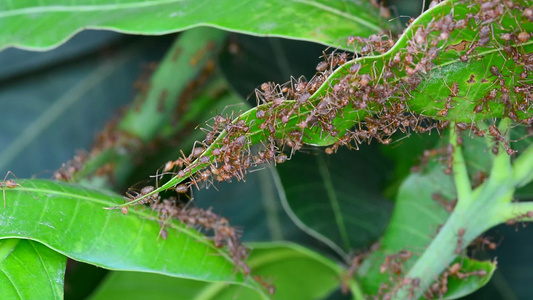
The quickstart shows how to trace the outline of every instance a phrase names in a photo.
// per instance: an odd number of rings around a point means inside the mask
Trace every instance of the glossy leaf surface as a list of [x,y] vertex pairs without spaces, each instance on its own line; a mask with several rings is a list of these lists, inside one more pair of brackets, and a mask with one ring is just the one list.
[[[381,242],[380,250],[373,252],[358,271],[359,278],[361,278],[366,293],[375,295],[379,288],[379,283],[384,283],[395,286],[398,282],[390,281],[394,273],[394,268],[386,264],[387,256],[396,255],[402,251],[409,251],[412,255],[404,261],[396,260],[402,273],[409,270],[430,244],[437,234],[440,227],[447,222],[450,212],[456,197],[455,187],[452,176],[444,174],[445,164],[432,160],[429,166],[424,166],[421,171],[411,174],[403,183],[399,189],[393,216]],[[455,275],[449,275],[446,293],[442,293],[446,299],[453,299],[469,294],[485,285],[490,279],[497,265],[489,261],[481,262],[471,260],[466,257],[461,257],[457,259],[461,266],[460,273],[476,272],[482,270],[487,271],[485,276],[471,276],[461,280]],[[463,146],[469,155],[479,153],[483,139],[471,139],[467,137]],[[490,168],[490,156],[487,162],[487,157],[478,158],[478,164],[472,163],[469,167],[474,170]]]
[[358,271],[366,292],[372,294],[378,290],[380,282],[388,282],[388,273],[380,273],[380,266],[385,260],[385,256],[397,253],[402,250],[407,250],[416,253],[420,253],[420,249],[424,249],[432,240],[432,236],[436,233],[438,226],[446,220],[448,214],[442,205],[432,199],[432,193],[441,193],[445,199],[451,200],[455,197],[452,178],[444,174],[440,166],[436,164],[427,174],[413,173],[402,184],[398,193],[392,218],[381,242],[380,250],[373,253],[365,263],[370,269],[363,268]]
[[176,277],[228,282],[241,282],[242,278],[234,269],[233,264],[224,251],[217,248],[201,234],[178,223],[167,224],[168,238],[164,239],[159,236],[160,226],[151,210],[139,207],[130,210],[126,216],[117,211],[103,210],[103,206],[113,205],[123,201],[121,197],[112,193],[98,191],[71,185],[41,180],[25,180],[17,182],[23,186],[6,191],[7,208],[0,212],[0,238],[23,238],[38,241],[71,258],[113,270],[127,270],[158,273]]
[[467,272],[474,271],[479,271],[483,270],[486,271],[487,276],[470,276],[466,278],[462,279],[455,277],[449,278],[448,291],[446,294],[445,299],[459,299],[473,292],[486,285],[492,277],[496,269],[497,265],[496,261],[492,262],[488,261],[478,261],[469,259],[465,259],[462,263],[462,270]]
[[63,299],[63,285],[67,258],[63,255],[35,241],[22,239],[2,239],[0,242],[0,288],[3,299]]
[[[276,291],[271,299],[321,299],[329,294],[338,286],[341,269],[333,262],[310,250],[294,244],[277,242],[279,243],[255,243],[250,245],[253,249],[249,261],[254,276],[258,275],[263,276],[268,283],[276,285]],[[106,279],[90,299],[144,299],[148,297],[155,297],[159,299],[196,299],[200,300],[213,299],[262,299],[260,295],[253,290],[242,286],[219,283],[213,283],[169,277],[153,274],[147,274],[128,272],[113,272]]]
[[[522,62],[533,43],[529,41],[513,45],[515,50],[502,55],[504,44],[500,34],[514,32],[516,25],[530,31],[531,22],[516,20],[515,15],[521,12],[516,8],[507,11],[496,20],[503,25],[494,32],[494,39],[482,46],[471,29],[480,25],[468,16],[475,14],[478,19],[483,15],[479,4],[471,5],[467,2],[445,1],[427,11],[410,26],[388,52],[379,55],[362,57],[346,63],[334,71],[318,89],[305,102],[281,98],[276,101],[269,101],[238,116],[233,122],[244,121],[248,126],[245,136],[247,146],[267,141],[273,138],[282,139],[295,132],[301,132],[301,143],[326,146],[339,142],[338,146],[360,138],[348,130],[364,125],[369,128],[355,132],[369,139],[375,138],[384,142],[396,130],[404,131],[408,130],[425,131],[418,123],[419,119],[407,120],[407,125],[403,125],[399,116],[428,117],[433,120],[444,120],[470,122],[497,117],[504,117],[510,107],[515,110],[514,106],[500,102],[485,100],[495,84],[501,85],[500,91],[496,90],[496,94],[506,92],[511,100],[518,104],[522,100],[524,92],[513,92],[530,61]],[[444,38],[432,31],[421,42],[416,38],[426,25],[437,20],[441,22],[454,22],[465,21],[465,27],[459,27]],[[208,165],[196,162],[185,170],[186,176],[175,177],[160,187],[160,191],[174,186]],[[214,160],[210,151],[223,145],[228,131],[220,131],[216,141],[202,155]],[[359,98],[351,94],[363,91],[369,86],[376,89],[371,90],[372,102],[369,98],[363,108]],[[310,126],[306,120],[317,115],[324,119],[332,119],[318,126]],[[486,66],[496,63],[501,71],[499,76]],[[524,110],[518,112],[521,118],[527,118],[530,113],[527,104]],[[485,109],[474,115],[473,110],[482,101]],[[258,118],[256,113],[260,110],[268,112],[266,117]],[[292,111],[283,123],[278,115]],[[464,41],[468,45],[458,50],[456,44]],[[522,60],[508,58],[518,52]],[[344,99],[339,104],[333,104],[332,99]],[[426,52],[419,50],[423,47],[434,46]],[[450,107],[446,113],[442,112],[447,102]],[[350,68],[357,65],[359,70],[350,72]],[[382,70],[388,70],[391,74],[385,77]],[[420,71],[408,71],[416,66]],[[365,121],[367,116],[373,116],[370,121]],[[325,107],[321,112],[315,108]],[[393,63],[398,56],[399,63]],[[263,126],[267,119],[270,124]],[[362,83],[363,75],[367,79]],[[348,88],[352,83],[355,88]],[[461,60],[464,55],[467,61]]]
[[238,2],[230,0],[217,1],[165,0],[78,1],[74,3],[67,1],[48,1],[5,2],[0,6],[0,19],[4,29],[0,37],[0,49],[10,46],[32,49],[48,49],[57,45],[84,28],[104,29],[133,34],[158,35],[184,30],[192,27],[203,26],[217,27],[226,30],[256,35],[284,37],[318,42],[336,47],[345,45],[345,38],[354,34],[368,36],[392,25],[379,15],[379,10],[366,1],[339,2],[330,0],[286,1],[277,0]]

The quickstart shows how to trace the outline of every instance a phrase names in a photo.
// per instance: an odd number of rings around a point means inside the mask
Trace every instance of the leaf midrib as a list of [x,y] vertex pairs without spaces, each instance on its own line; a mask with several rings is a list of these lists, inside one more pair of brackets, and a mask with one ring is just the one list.
[[338,227],[339,233],[343,242],[345,249],[350,249],[350,243],[347,231],[345,226],[345,222],[341,211],[340,206],[335,189],[331,180],[331,176],[328,171],[325,160],[322,156],[317,156],[317,163],[320,174],[323,180],[324,188],[326,191],[328,199],[330,203],[333,214]]
[[[51,189],[31,187],[24,186],[24,190],[31,192],[46,194],[52,194],[60,196],[67,198],[73,198],[77,200],[85,200],[93,203],[100,204],[104,207],[109,207],[117,204],[111,201],[100,200],[99,198],[77,194],[66,191],[60,191]],[[166,225],[170,226],[174,229],[189,236],[195,240],[205,244],[216,250],[219,253],[229,259],[229,257],[225,253],[220,251],[213,245],[206,241],[200,236],[196,235],[188,229],[181,226],[177,226],[173,221]],[[146,212],[149,210],[136,210],[129,213],[137,215],[141,217],[149,219],[154,217]],[[114,197],[111,195],[102,194],[108,197]]]
[[56,299],[60,299],[63,295],[59,295],[57,289],[55,289],[54,279],[46,265],[45,260],[38,249],[36,249],[34,242],[30,241],[28,241],[29,245],[30,245],[32,250],[35,252],[35,256],[41,265],[41,266],[44,271],[43,273],[48,280],[50,286],[53,294]]

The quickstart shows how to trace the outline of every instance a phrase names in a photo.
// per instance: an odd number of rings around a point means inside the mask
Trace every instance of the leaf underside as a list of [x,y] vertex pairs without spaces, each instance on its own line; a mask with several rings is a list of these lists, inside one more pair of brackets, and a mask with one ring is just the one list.
[[115,194],[44,180],[25,180],[18,182],[21,186],[6,191],[7,208],[0,210],[0,238],[17,238],[30,239],[41,242],[56,251],[73,259],[113,270],[126,270],[158,273],[170,276],[202,280],[240,283],[244,278],[236,271],[225,250],[217,249],[203,234],[168,219],[164,229],[168,231],[168,239],[159,236],[161,228],[156,215],[151,211],[143,207],[129,210],[128,215],[123,215],[118,211],[109,211],[101,208],[105,206],[116,205],[124,200]]
[[4,239],[0,241],[0,289],[2,292],[2,298],[7,299],[36,299],[40,298],[55,299],[63,299],[63,285],[67,258],[63,255],[35,241],[22,239]]
[[[272,299],[321,299],[333,291],[339,285],[340,268],[333,262],[322,257],[318,254],[295,244],[281,242],[273,243],[256,243],[249,245],[253,250],[249,259],[249,263],[253,270],[253,276],[262,276],[265,284],[275,286],[276,291]],[[230,285],[223,283],[213,283],[177,278],[171,278],[154,274],[127,272],[112,272],[89,299],[145,299],[149,297],[160,299],[264,299],[252,289],[236,285]]]
[[276,36],[317,42],[336,47],[346,47],[344,39],[352,34],[366,36],[397,25],[394,23],[388,23],[369,2],[360,0],[351,2],[299,0],[244,1],[238,2],[227,0],[214,1],[204,0],[132,0],[110,1],[78,1],[74,4],[69,1],[47,1],[4,2],[0,7],[0,21],[3,25],[3,30],[0,36],[0,49],[11,46],[35,50],[46,50],[58,45],[80,30],[87,28],[111,30],[130,34],[161,35],[179,31],[198,26],[208,26],[236,32],[262,36]]

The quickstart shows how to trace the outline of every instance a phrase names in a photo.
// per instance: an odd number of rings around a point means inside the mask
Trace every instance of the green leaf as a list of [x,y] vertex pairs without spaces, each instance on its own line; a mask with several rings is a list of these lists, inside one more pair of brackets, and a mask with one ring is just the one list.
[[492,277],[496,269],[497,263],[488,261],[478,261],[470,259],[465,259],[461,261],[462,265],[461,272],[466,272],[479,271],[484,270],[488,274],[485,276],[470,276],[463,279],[460,279],[456,277],[452,277],[448,279],[448,292],[445,294],[444,299],[458,299],[465,296],[470,294],[474,291],[479,289],[487,284]]
[[[118,271],[112,271],[107,275],[99,286],[88,299],[150,299],[181,299],[185,300],[192,299],[209,299],[209,297],[201,296],[203,290],[211,286],[218,286],[227,287],[227,284],[211,283],[201,281],[171,277],[158,274]],[[247,288],[241,287],[241,289],[247,292]]]
[[314,236],[324,241],[335,250],[344,255],[352,250],[367,247],[380,237],[389,219],[392,206],[381,194],[389,165],[385,158],[376,154],[376,146],[361,146],[360,151],[350,151],[346,149],[341,149],[334,155],[327,155],[322,152],[308,155],[302,154],[295,155],[289,163],[278,165],[277,167],[286,195],[286,207],[293,216],[297,218],[296,222],[305,228]]
[[354,34],[367,36],[393,26],[394,23],[388,23],[386,19],[379,16],[379,11],[366,1],[343,2],[330,0],[284,1],[279,0],[261,1],[253,1],[242,3],[229,0],[217,1],[201,0],[163,0],[79,1],[75,4],[69,1],[27,1],[23,3],[5,3],[0,6],[0,20],[4,29],[0,37],[0,49],[11,46],[29,49],[42,50],[56,46],[84,28],[104,29],[132,34],[159,35],[179,31],[198,26],[208,26],[247,34],[276,36],[317,42],[336,47],[345,47],[344,38]]
[[387,158],[393,161],[394,170],[393,177],[388,180],[388,185],[384,194],[389,198],[395,199],[399,188],[402,183],[410,174],[414,167],[417,167],[423,155],[424,150],[435,147],[440,137],[439,135],[400,135],[397,142],[392,145],[380,145],[379,150]]
[[[323,298],[335,290],[340,284],[343,273],[343,269],[336,263],[325,257],[317,253],[299,245],[285,242],[273,242],[271,243],[254,243],[249,245],[254,249],[248,262],[256,274],[272,280],[276,288],[276,293],[274,299],[319,299]],[[354,282],[349,282],[353,292],[359,294],[360,292]]]
[[39,241],[58,252],[76,260],[89,263],[112,270],[126,270],[158,273],[176,277],[228,282],[242,282],[242,275],[236,271],[226,251],[217,248],[204,236],[197,231],[175,222],[167,223],[168,238],[164,239],[159,236],[161,228],[152,210],[142,207],[130,210],[126,216],[117,211],[102,210],[102,206],[115,205],[124,201],[116,194],[84,188],[77,186],[41,180],[25,180],[18,182],[22,187],[6,190],[7,208],[0,210],[0,238],[24,238]]
[[[476,121],[507,116],[508,111],[502,101],[490,101],[488,94],[497,84],[500,88],[499,77],[491,73],[491,66],[497,66],[502,79],[502,86],[509,90],[508,96],[513,103],[523,103],[524,93],[515,93],[513,88],[520,86],[517,82],[531,83],[527,80],[520,79],[520,75],[529,68],[519,60],[512,59],[512,54],[504,51],[508,43],[517,54],[526,55],[533,50],[533,40],[520,43],[509,43],[501,38],[502,34],[518,34],[517,28],[525,32],[533,32],[533,23],[524,18],[518,18],[522,13],[518,6],[512,9],[508,9],[494,21],[500,26],[494,26],[487,45],[478,46],[480,26],[467,16],[480,14],[480,4],[474,1],[444,1],[427,11],[413,22],[404,32],[393,47],[386,53],[358,58],[339,67],[327,80],[312,98],[319,98],[331,91],[331,87],[344,78],[356,84],[363,74],[370,75],[371,85],[382,84],[390,90],[381,97],[376,91],[371,96],[375,97],[369,105],[374,108],[363,110],[347,107],[340,112],[345,114],[334,122],[340,132],[349,128],[369,114],[379,114],[384,105],[373,103],[392,99],[389,104],[405,102],[409,112],[419,115],[430,116],[435,119],[469,123]],[[446,17],[451,15],[453,24],[461,20],[468,20],[466,27],[450,31],[447,39],[441,40],[441,31],[430,25],[436,22],[447,22]],[[512,109],[522,120],[531,116],[531,109],[527,106],[525,110]],[[350,68],[356,64],[360,64],[360,70],[354,78],[349,78]],[[429,68],[411,76],[407,73],[407,68]],[[426,39],[417,44],[417,32],[428,31]],[[451,98],[451,107],[445,116],[442,109]],[[474,108],[479,104],[485,104],[483,111],[474,114]],[[388,79],[383,79],[385,69],[393,73]],[[457,84],[457,94],[452,91],[453,83]],[[396,55],[400,58],[400,63],[393,63]],[[404,65],[408,56],[413,62]],[[502,93],[498,88],[496,98],[501,97]],[[460,59],[464,56],[468,59],[464,62]]]
[[366,294],[376,294],[381,282],[389,282],[389,273],[380,273],[380,268],[387,255],[391,255],[403,250],[411,251],[414,258],[405,266],[406,270],[425,247],[430,243],[438,228],[445,221],[449,214],[444,207],[431,198],[434,193],[441,193],[445,199],[450,200],[455,197],[455,190],[452,177],[444,174],[440,165],[434,164],[426,174],[412,173],[404,182],[400,188],[390,223],[381,241],[381,246],[379,250],[372,253],[358,272],[358,276],[362,281]]
[[[382,248],[371,255],[359,272],[364,281],[364,287],[372,290],[366,292],[375,294],[378,290],[377,283],[383,283],[393,288],[388,291],[394,299],[403,299],[408,295],[421,296],[433,284],[443,284],[448,287],[443,278],[460,278],[452,263],[456,257],[463,274],[478,272],[480,267],[484,268],[486,273],[475,275],[479,280],[470,279],[462,280],[457,289],[459,294],[467,294],[482,286],[489,280],[495,266],[470,264],[465,264],[464,249],[477,237],[491,227],[506,220],[515,217],[517,213],[514,205],[510,204],[514,190],[514,185],[509,155],[500,150],[500,154],[494,158],[490,176],[487,181],[472,190],[468,176],[467,169],[462,153],[462,148],[474,150],[480,142],[466,139],[462,147],[457,146],[457,134],[452,131],[450,137],[452,147],[453,161],[453,175],[445,179],[438,165],[430,168],[430,173],[425,176],[413,174],[403,184],[398,195],[397,204],[393,217],[381,244]],[[454,196],[453,189],[457,190],[458,201],[450,215],[442,211],[444,206],[431,208],[430,202],[449,202]],[[528,148],[517,160],[528,161],[531,153]],[[404,283],[407,278],[419,280],[415,288]],[[504,119],[500,125],[500,132],[510,124]],[[443,195],[446,200],[439,200],[433,196],[435,192]],[[444,288],[438,287],[437,295],[446,292]],[[516,163],[515,168],[525,164]],[[479,166],[475,164],[470,167],[475,169]],[[522,211],[527,211],[529,207],[523,207]],[[403,254],[403,258],[396,253]]]
[[[287,243],[255,243],[250,245],[253,249],[249,260],[255,275],[260,275],[267,281],[274,284],[277,289],[272,299],[322,299],[334,290],[339,284],[339,280],[342,270],[338,265],[317,253],[295,244]],[[169,299],[262,299],[258,293],[247,287],[167,277],[155,274],[148,274],[128,272],[112,272],[95,292],[90,299],[144,299],[148,298]]]
[[[227,130],[220,132],[215,142],[201,155],[209,158],[208,163],[194,162],[184,170],[185,176],[175,176],[153,193],[173,187],[218,159],[211,154],[212,150],[228,143],[229,138],[244,136],[246,144],[238,150],[245,156],[248,152],[248,146],[275,139],[284,139],[295,133],[301,136],[299,143],[324,146],[336,143],[335,147],[347,144],[351,141],[355,143],[375,139],[390,143],[388,137],[397,131],[409,131],[422,132],[427,129],[420,124],[420,115],[434,119],[469,122],[504,116],[508,109],[502,102],[485,100],[493,85],[502,83],[501,91],[506,91],[512,103],[522,103],[523,93],[515,93],[514,89],[528,67],[525,63],[508,58],[515,52],[525,56],[533,47],[533,40],[517,45],[503,54],[505,46],[500,34],[514,32],[516,27],[533,30],[533,23],[518,20],[514,16],[521,12],[516,7],[508,11],[497,20],[502,26],[494,29],[494,39],[482,47],[478,47],[478,36],[472,32],[479,26],[473,22],[467,21],[464,29],[459,28],[449,33],[448,38],[442,39],[438,31],[433,31],[417,46],[417,32],[424,29],[427,23],[438,21],[443,22],[464,20],[471,14],[480,14],[480,6],[446,1],[427,11],[407,29],[392,49],[381,55],[362,57],[347,63],[336,69],[316,91],[311,87],[307,90],[313,93],[306,102],[286,99],[283,93],[277,92],[281,87],[274,88],[273,97],[277,97],[278,101],[269,101],[238,116],[231,122],[245,121],[249,130],[226,138]],[[483,98],[486,105],[483,112],[473,114],[473,109]],[[419,49],[413,53],[412,47],[431,47],[435,57]],[[454,42],[466,41],[468,50],[458,50]],[[522,119],[530,115],[529,109],[522,111],[512,108]],[[392,64],[397,54],[403,63],[408,56],[413,63]],[[500,76],[493,75],[490,66],[498,64]],[[407,68],[424,67],[417,72],[408,76]],[[311,126],[306,120],[312,116],[316,117],[318,124]],[[442,111],[449,99],[453,103],[445,115]],[[361,109],[361,100],[366,94],[368,98],[365,109]],[[357,72],[350,72],[350,68],[356,64],[361,64]],[[312,86],[324,79],[325,73],[316,78]],[[257,117],[258,110],[265,111],[263,119]],[[287,120],[283,123],[279,114],[287,114]],[[384,70],[388,70],[392,75],[383,77]],[[463,54],[467,57],[468,63],[461,61]],[[362,84],[363,74],[370,78]],[[261,128],[261,124],[272,125],[266,129]],[[375,115],[368,122],[364,117]],[[356,134],[350,131],[357,126]],[[297,93],[295,89],[287,96]],[[405,119],[408,114],[412,119]],[[122,206],[131,205],[133,201]],[[301,125],[305,120],[307,125]]]
[[3,299],[63,299],[63,288],[65,269],[67,260],[65,256],[37,242],[29,240],[15,239],[0,239],[0,287]]
[[[380,267],[384,264],[386,255],[393,255],[401,251],[411,251],[412,255],[411,259],[401,264],[403,273],[410,268],[431,241],[440,225],[444,223],[448,217],[449,213],[445,211],[444,207],[433,199],[432,195],[440,192],[449,202],[454,196],[454,189],[452,177],[443,173],[440,165],[434,163],[427,174],[412,173],[401,186],[392,219],[382,240],[380,249],[372,253],[359,270],[358,276],[362,281],[366,294],[376,294],[381,283],[385,283],[392,287],[399,282],[391,282],[391,270],[380,271]],[[461,280],[452,274],[448,278],[448,292],[444,295],[445,299],[455,299],[471,293],[485,285],[490,279],[496,267],[496,263],[486,262],[480,262],[463,257],[456,261],[461,264],[460,272],[465,273],[485,270],[487,275],[483,276],[474,275]]]

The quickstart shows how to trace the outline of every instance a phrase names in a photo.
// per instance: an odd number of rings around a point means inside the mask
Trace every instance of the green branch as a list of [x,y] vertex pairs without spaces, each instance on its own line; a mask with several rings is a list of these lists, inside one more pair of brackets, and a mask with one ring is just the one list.
[[530,145],[515,161],[513,164],[512,177],[516,187],[519,188],[524,186],[532,181],[533,181],[533,145]]
[[[470,180],[468,174],[467,168],[462,151],[461,145],[457,144],[457,139],[458,135],[457,130],[450,130],[450,143],[453,147],[453,172],[454,180],[456,186],[458,201],[456,206],[461,207],[470,205],[472,201],[472,193]],[[452,155],[450,153],[447,155]]]

